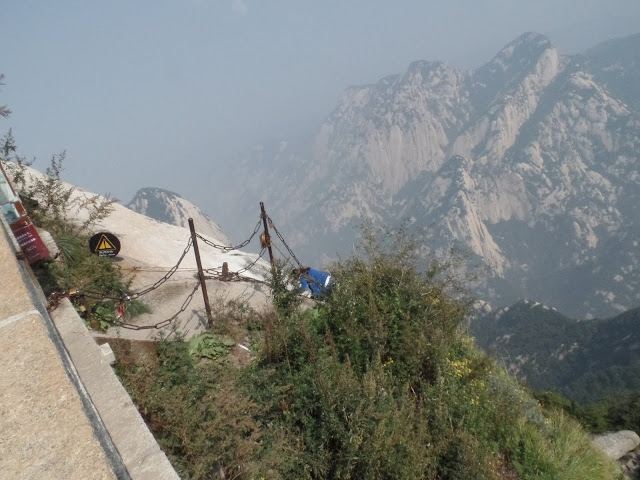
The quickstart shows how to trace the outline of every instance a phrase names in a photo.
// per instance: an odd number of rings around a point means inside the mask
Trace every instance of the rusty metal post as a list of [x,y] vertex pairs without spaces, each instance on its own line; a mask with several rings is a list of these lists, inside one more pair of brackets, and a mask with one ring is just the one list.
[[260,205],[261,211],[261,215],[263,220],[264,230],[265,243],[268,249],[270,260],[272,267],[274,266],[274,259],[272,251],[270,235],[268,229],[267,221],[267,217],[264,206],[264,204],[261,200]]
[[212,315],[203,271],[200,257],[196,234],[193,219],[189,217],[188,221],[195,255],[199,278],[200,284],[202,290],[205,308],[207,314],[208,322],[209,326],[212,327]]
[[227,262],[223,262],[222,267],[222,278],[223,280],[227,280],[229,276],[229,269],[228,264]]

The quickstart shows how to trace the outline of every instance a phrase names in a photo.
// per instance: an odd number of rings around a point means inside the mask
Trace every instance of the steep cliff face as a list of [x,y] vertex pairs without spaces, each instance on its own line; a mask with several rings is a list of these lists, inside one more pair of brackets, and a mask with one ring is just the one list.
[[[282,148],[268,158],[246,155],[244,165],[254,165],[253,175],[263,179],[262,195],[293,230],[294,245],[313,261],[352,249],[353,226],[366,218],[392,226],[407,219],[424,237],[425,252],[443,255],[453,244],[465,248],[490,271],[478,287],[478,295],[498,303],[510,303],[520,297],[538,298],[574,316],[609,315],[640,303],[640,261],[634,233],[640,230],[640,104],[637,78],[640,35],[608,43],[577,56],[562,56],[545,36],[527,32],[506,46],[490,62],[474,71],[463,71],[439,62],[416,61],[404,73],[382,79],[374,85],[348,88],[307,148]],[[239,204],[253,192],[251,187],[234,194]]]
[[161,222],[188,228],[188,219],[193,218],[197,232],[216,239],[224,245],[230,245],[229,239],[219,226],[196,206],[173,192],[157,188],[142,188],[135,194],[133,199],[126,206],[127,208]]

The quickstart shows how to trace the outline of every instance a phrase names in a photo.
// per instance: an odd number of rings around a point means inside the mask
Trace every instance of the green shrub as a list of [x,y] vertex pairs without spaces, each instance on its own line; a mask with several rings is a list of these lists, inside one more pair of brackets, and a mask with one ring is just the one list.
[[[88,246],[88,229],[108,216],[113,210],[116,200],[108,197],[77,193],[75,187],[65,184],[61,178],[65,153],[53,155],[44,176],[30,175],[26,167],[31,164],[15,153],[17,149],[11,130],[3,139],[0,154],[8,172],[24,203],[28,204],[30,217],[34,224],[50,232],[60,250],[60,256],[57,260],[41,262],[34,267],[34,272],[47,296],[54,292],[77,290],[87,294],[71,297],[80,313],[94,329],[106,329],[117,320],[117,298],[126,298],[132,279],[124,280],[120,267],[110,259],[97,256],[90,252]],[[125,319],[149,312],[149,308],[138,300],[126,301]],[[86,219],[80,223],[74,217],[79,210],[86,214]]]
[[197,335],[191,338],[188,343],[189,347],[189,354],[194,357],[203,358],[207,358],[211,360],[220,360],[227,356],[229,348],[236,343],[232,340],[218,337],[206,332]]
[[[614,478],[615,466],[593,453],[587,439],[561,431],[568,423],[556,424],[545,415],[541,405],[503,371],[495,367],[460,330],[466,303],[445,293],[452,288],[437,281],[439,271],[420,274],[414,262],[414,245],[395,236],[381,237],[367,232],[362,255],[336,264],[331,268],[336,281],[332,294],[310,311],[278,312],[266,333],[265,346],[257,362],[245,374],[245,390],[262,409],[260,420],[265,428],[264,438],[270,438],[270,431],[286,432],[294,438],[291,454],[298,459],[278,470],[284,478],[398,478],[481,479],[517,475],[521,478],[579,478],[585,471],[600,472],[592,478]],[[265,441],[262,453],[278,441]]]
[[577,422],[559,412],[550,412],[548,422],[549,429],[546,435],[543,430],[535,428],[533,424],[520,421],[516,425],[516,436],[512,437],[512,442],[508,445],[514,467],[520,478],[578,480],[590,478],[606,480],[623,479],[620,470],[605,454],[594,449],[587,435]]
[[286,265],[284,262],[277,260],[272,268],[268,279],[271,290],[274,308],[279,315],[285,317],[293,314],[302,301],[298,293],[298,279],[294,277],[292,272],[286,270]]
[[624,430],[640,431],[640,394],[637,393],[619,397],[612,397],[606,398],[597,403],[584,405],[570,400],[556,392],[540,392],[535,395],[545,407],[562,411],[579,421],[590,432],[596,434],[602,433],[607,431]]
[[[613,464],[592,449],[588,439],[578,424],[542,407],[526,390],[488,359],[460,329],[465,311],[465,302],[451,298],[449,286],[438,281],[438,272],[419,273],[413,259],[414,245],[397,237],[381,237],[368,236],[362,255],[336,264],[331,270],[336,279],[332,294],[309,310],[290,300],[282,265],[277,265],[273,276],[282,288],[274,293],[274,310],[264,316],[265,330],[256,329],[265,339],[254,344],[255,359],[234,369],[225,359],[194,364],[183,341],[163,342],[157,368],[138,372],[132,369],[126,383],[135,390],[134,397],[169,456],[185,478],[294,479],[428,479],[448,480],[487,479],[614,479],[620,473]],[[228,325],[215,328],[234,332],[239,324],[251,325],[250,315],[221,308]]]
[[[23,202],[29,205],[29,216],[36,225],[55,235],[63,233],[71,233],[76,235],[84,232],[101,220],[105,219],[113,210],[116,199],[105,196],[82,194],[76,191],[76,187],[64,183],[61,178],[66,152],[52,155],[44,175],[30,175],[27,171],[27,167],[33,163],[16,154],[17,148],[11,130],[2,139],[1,157],[14,186],[18,191]],[[78,211],[84,211],[87,218],[80,222],[76,219]]]
[[[419,275],[413,263],[413,244],[393,238],[393,251],[382,252],[378,237],[370,236],[363,255],[333,266],[332,272],[337,281],[331,294],[313,310],[276,315],[271,328],[266,331],[265,347],[259,362],[245,373],[245,383],[253,400],[263,408],[263,425],[278,425],[274,432],[286,431],[296,439],[298,461],[287,464],[288,470],[279,470],[284,478],[494,478],[488,459],[491,450],[480,444],[462,420],[476,408],[479,397],[471,390],[482,389],[482,379],[487,373],[488,362],[482,355],[468,361],[464,355],[469,348],[459,328],[465,312],[464,304],[448,297],[443,286],[432,280],[433,276]],[[453,371],[459,356],[471,371],[458,378]]]
[[246,397],[240,395],[235,385],[235,369],[222,368],[223,363],[206,361],[197,363],[189,351],[189,344],[179,337],[175,337],[170,341],[164,339],[159,343],[157,361],[142,367],[120,361],[115,368],[159,443],[182,478],[186,480],[206,480],[214,478],[253,478],[253,461],[260,437],[257,425],[252,418],[255,407]]

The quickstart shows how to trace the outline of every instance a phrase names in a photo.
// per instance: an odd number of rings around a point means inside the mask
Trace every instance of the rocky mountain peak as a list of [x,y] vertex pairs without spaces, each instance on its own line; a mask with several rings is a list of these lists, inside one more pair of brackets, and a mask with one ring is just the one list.
[[510,57],[516,59],[520,57],[529,57],[538,55],[545,50],[553,47],[551,40],[545,35],[534,32],[525,32],[510,42],[497,54],[496,58],[500,57],[505,58]]
[[549,38],[543,35],[531,32],[529,32],[520,36],[508,44],[483,67],[481,71],[509,73],[520,73],[524,70],[533,65],[550,50],[555,50]]
[[[264,173],[274,185],[270,200],[296,228],[296,247],[307,248],[310,256],[319,251],[344,253],[351,245],[353,226],[366,217],[390,226],[408,220],[424,239],[424,251],[434,255],[446,254],[454,244],[466,250],[489,271],[477,289],[478,296],[498,306],[527,296],[578,317],[611,315],[640,303],[640,256],[631,241],[632,233],[640,231],[638,208],[640,204],[640,115],[635,105],[640,104],[639,82],[628,83],[638,73],[637,48],[640,36],[609,43],[578,56],[563,56],[544,35],[525,33],[504,47],[493,59],[475,71],[458,70],[443,62],[415,61],[405,71],[369,85],[350,87],[317,132],[310,149],[291,153],[276,171]],[[311,194],[314,200],[306,205],[285,200]],[[243,192],[225,192],[241,204]]]
[[188,227],[188,219],[193,218],[195,227],[198,232],[213,238],[225,245],[230,245],[229,239],[219,226],[196,206],[176,193],[156,187],[147,187],[138,190],[126,207],[136,212],[147,216],[161,222],[183,227]]

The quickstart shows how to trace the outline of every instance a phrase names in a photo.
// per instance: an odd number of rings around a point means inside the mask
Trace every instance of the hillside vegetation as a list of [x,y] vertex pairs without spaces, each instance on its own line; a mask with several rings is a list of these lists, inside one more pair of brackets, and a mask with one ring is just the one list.
[[640,319],[640,308],[633,309],[611,318],[577,321],[539,304],[520,302],[507,309],[481,317],[471,322],[471,329],[479,345],[491,352],[534,389],[556,391],[577,402],[587,404],[602,400],[608,396],[628,395],[640,392],[640,331],[638,327]]
[[[55,306],[56,299],[51,294],[64,295],[71,290],[89,293],[72,297],[74,305],[79,314],[91,328],[105,330],[116,321],[116,299],[125,296],[130,287],[133,278],[125,278],[119,266],[111,260],[91,253],[88,247],[91,230],[97,223],[110,215],[117,200],[97,195],[78,195],[75,187],[64,183],[61,176],[65,154],[52,155],[49,165],[44,174],[28,170],[30,163],[16,153],[17,148],[11,130],[0,140],[0,159],[15,188],[28,209],[29,217],[35,226],[51,234],[60,253],[54,258],[41,261],[32,266],[34,273],[46,295]],[[141,301],[133,300],[128,303],[127,316],[132,317],[150,310]],[[86,212],[86,218],[82,221],[77,218],[80,211]]]
[[414,265],[414,246],[398,237],[367,233],[361,254],[333,266],[336,282],[332,295],[309,309],[300,308],[298,297],[286,287],[288,278],[280,267],[273,270],[274,310],[262,316],[238,304],[219,308],[212,334],[231,337],[238,341],[252,340],[252,357],[223,356],[225,340],[215,344],[215,355],[203,355],[180,338],[164,339],[157,348],[157,355],[140,360],[130,355],[121,355],[117,371],[182,478],[295,479],[621,479],[618,468],[591,447],[589,439],[578,424],[560,413],[545,410],[502,370],[496,367],[460,329],[465,311],[464,304],[448,295],[436,268],[421,274]]

